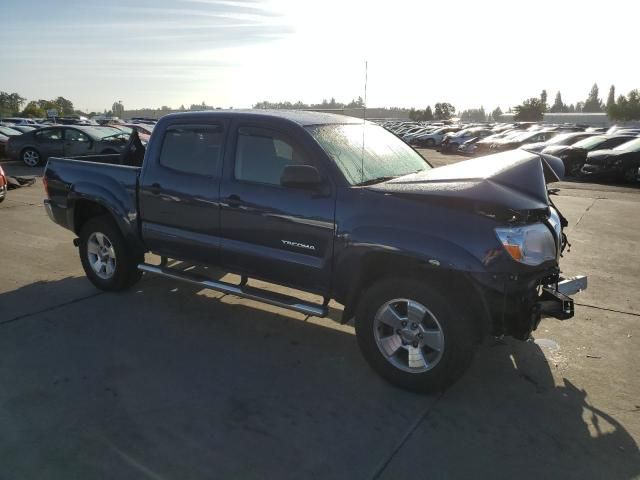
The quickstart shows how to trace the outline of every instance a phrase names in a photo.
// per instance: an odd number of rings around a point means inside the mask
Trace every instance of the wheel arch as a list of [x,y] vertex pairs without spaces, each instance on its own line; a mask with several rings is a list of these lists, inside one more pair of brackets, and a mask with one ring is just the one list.
[[344,310],[341,322],[346,323],[354,316],[363,293],[376,282],[385,278],[396,277],[409,277],[416,278],[430,287],[437,289],[448,298],[460,305],[464,305],[469,314],[481,317],[473,324],[478,328],[476,333],[479,340],[485,335],[491,332],[492,324],[488,303],[482,292],[481,287],[476,284],[466,272],[435,266],[426,261],[400,254],[387,252],[373,252],[363,257],[360,267],[353,276],[351,286],[344,299]]

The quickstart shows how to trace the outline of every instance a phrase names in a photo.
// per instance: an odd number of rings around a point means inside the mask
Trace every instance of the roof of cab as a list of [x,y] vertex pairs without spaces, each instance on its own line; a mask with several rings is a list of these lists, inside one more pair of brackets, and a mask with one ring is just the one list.
[[287,120],[302,126],[329,124],[349,124],[362,123],[362,119],[337,114],[313,111],[295,110],[287,110],[249,109],[237,110],[219,110],[177,113],[166,115],[163,119],[167,118],[182,117],[207,117],[224,116],[245,117],[249,119],[252,117],[266,117],[277,118]]

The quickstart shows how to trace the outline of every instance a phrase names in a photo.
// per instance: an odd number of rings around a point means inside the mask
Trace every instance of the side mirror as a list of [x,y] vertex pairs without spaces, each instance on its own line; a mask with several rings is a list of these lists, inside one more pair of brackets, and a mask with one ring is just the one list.
[[320,186],[322,183],[322,179],[319,172],[315,167],[308,165],[286,165],[281,176],[280,182],[281,186],[295,188],[311,189]]

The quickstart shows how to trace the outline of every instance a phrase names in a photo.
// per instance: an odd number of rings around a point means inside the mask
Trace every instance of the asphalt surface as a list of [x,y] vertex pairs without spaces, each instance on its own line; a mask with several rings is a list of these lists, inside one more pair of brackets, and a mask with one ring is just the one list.
[[[484,343],[465,377],[441,396],[420,396],[391,387],[370,371],[358,351],[352,326],[341,326],[329,319],[310,318],[231,296],[204,291],[162,278],[145,278],[130,291],[116,294],[98,291],[84,278],[71,233],[50,222],[42,207],[43,190],[40,180],[35,186],[12,191],[1,205],[0,265],[0,479],[164,479],[341,478],[354,479],[495,478],[591,478],[628,479],[640,477],[640,347],[640,188],[563,182],[556,203],[571,222],[567,232],[572,246],[561,263],[566,274],[589,274],[589,289],[576,296],[576,317],[568,321],[543,320],[532,342]],[[429,151],[424,154],[436,165],[461,160]],[[8,174],[26,173],[17,163],[2,164]]]

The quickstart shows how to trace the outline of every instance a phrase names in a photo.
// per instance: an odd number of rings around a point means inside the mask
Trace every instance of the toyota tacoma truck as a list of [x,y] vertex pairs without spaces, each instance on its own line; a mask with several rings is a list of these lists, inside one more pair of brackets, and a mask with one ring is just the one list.
[[[564,218],[552,201],[547,184],[558,180],[564,169],[556,157],[516,150],[435,168],[403,141],[376,124],[340,115],[297,111],[232,111],[169,114],[159,121],[146,148],[132,141],[124,154],[110,158],[50,158],[44,175],[45,207],[52,220],[75,233],[80,260],[89,280],[98,288],[111,291],[127,289],[145,274],[158,275],[316,316],[326,316],[331,299],[344,306],[340,322],[354,321],[358,345],[372,368],[389,382],[412,391],[438,392],[459,378],[471,362],[476,345],[485,337],[507,335],[526,341],[545,315],[568,320],[575,313],[571,295],[586,287],[586,277],[564,278],[558,264],[567,243]],[[325,300],[315,303],[250,285],[251,278],[316,294]],[[215,266],[239,275],[239,283],[225,282],[175,265]],[[144,261],[146,252],[157,254],[161,260],[155,264]]]

